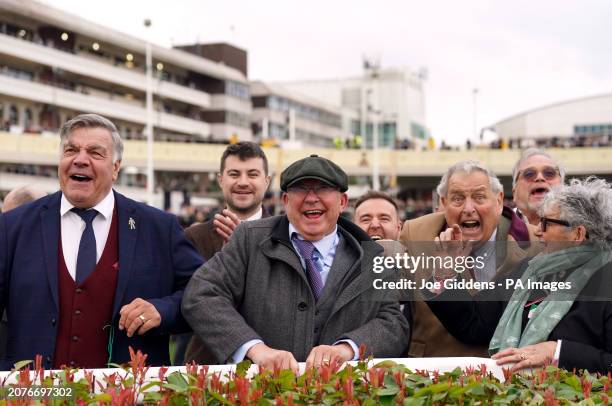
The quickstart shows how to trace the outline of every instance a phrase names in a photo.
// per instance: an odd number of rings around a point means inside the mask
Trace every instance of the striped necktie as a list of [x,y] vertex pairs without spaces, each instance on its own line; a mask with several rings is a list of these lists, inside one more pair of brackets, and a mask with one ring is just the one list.
[[316,249],[313,244],[309,241],[299,239],[295,233],[292,239],[306,264],[307,278],[316,300],[318,300],[321,295],[324,286],[321,275],[321,270],[314,256],[314,252]]

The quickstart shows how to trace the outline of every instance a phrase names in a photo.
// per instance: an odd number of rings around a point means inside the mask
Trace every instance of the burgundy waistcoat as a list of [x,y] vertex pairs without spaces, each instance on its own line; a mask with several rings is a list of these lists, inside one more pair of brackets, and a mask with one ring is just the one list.
[[64,365],[83,368],[97,368],[106,367],[108,359],[108,344],[118,272],[118,233],[117,221],[118,215],[115,207],[107,240],[101,257],[94,270],[83,283],[77,286],[76,282],[70,275],[64,260],[61,239],[58,245],[59,249],[58,283],[59,287],[59,323],[55,350],[53,367],[57,369]]

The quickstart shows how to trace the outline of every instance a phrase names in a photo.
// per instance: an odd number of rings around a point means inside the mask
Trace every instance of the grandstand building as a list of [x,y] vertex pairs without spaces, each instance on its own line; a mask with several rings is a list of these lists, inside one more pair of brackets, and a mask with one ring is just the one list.
[[[346,145],[363,132],[371,142],[374,126],[379,129],[380,145],[392,147],[401,142],[425,137],[422,77],[405,70],[369,70],[366,77],[342,80],[333,85],[334,97],[329,98],[303,86],[285,86],[248,80],[247,52],[227,44],[194,44],[168,48],[151,44],[153,81],[153,112],[155,205],[161,207],[167,203],[167,194],[214,196],[217,189],[214,173],[218,170],[218,160],[226,143],[241,140],[260,141],[264,144],[296,148],[293,153],[268,150],[270,156],[279,155],[271,169],[274,175],[303,154],[303,148],[338,148]],[[0,5],[0,195],[17,186],[33,184],[50,192],[58,190],[57,167],[58,129],[68,119],[82,112],[94,112],[107,117],[116,123],[125,141],[125,152],[117,189],[136,199],[145,200],[146,170],[145,126],[147,118],[146,99],[147,85],[145,40],[125,34],[33,0],[1,0]],[[337,157],[346,160],[345,168],[354,175],[365,176],[372,173],[370,152],[354,151]]]
[[[99,113],[113,119],[127,139],[141,139],[146,117],[145,102],[146,85],[145,64],[145,43],[138,39],[29,0],[3,0],[0,4],[0,114],[4,128],[10,131],[55,132],[65,119],[83,111]],[[195,48],[184,48],[194,53],[152,45],[154,83],[152,87],[154,102],[154,131],[156,140],[201,142],[211,140],[224,141],[234,134],[243,139],[251,139],[250,122],[251,105],[246,71],[196,55]]]
[[[94,112],[114,120],[125,140],[143,140],[146,123],[146,76],[145,57],[146,43],[142,40],[31,0],[1,0],[0,5],[0,131],[10,134],[32,133],[45,137],[56,137],[59,127],[68,119],[82,112]],[[153,96],[153,134],[156,142],[203,143],[227,142],[232,139],[252,140],[250,117],[251,109],[246,52],[226,44],[191,45],[170,49],[152,44],[153,80],[151,88]],[[0,164],[0,190],[6,190],[22,182],[9,174],[53,177],[57,165],[46,165],[5,157]],[[139,188],[144,186],[144,164],[123,172],[119,184]],[[165,174],[157,172],[156,184],[164,186]],[[201,189],[198,179],[190,189]],[[192,175],[176,173],[178,180]],[[209,180],[203,175],[205,185]]]
[[271,144],[286,145],[290,147],[300,147],[304,145],[322,147],[333,147],[334,141],[339,139],[343,142],[350,134],[342,130],[342,109],[338,106],[327,105],[321,101],[302,95],[298,92],[289,90],[278,84],[271,84],[253,80],[251,84],[251,94],[253,106],[252,120],[254,136],[265,143],[267,139]]
[[426,125],[425,108],[425,93],[426,71],[415,72],[407,68],[380,68],[377,63],[370,63],[365,66],[364,75],[360,76],[334,79],[300,81],[279,83],[285,88],[342,108],[342,126],[344,133],[361,136],[366,146],[370,147],[374,144],[373,139],[377,134],[379,148],[409,148],[426,145],[429,131]]
[[[431,194],[441,175],[451,164],[463,159],[479,159],[496,171],[509,190],[511,169],[521,153],[518,149],[476,149],[464,151],[446,151],[412,148],[426,145],[428,134],[425,118],[425,74],[405,69],[366,69],[363,75],[351,78],[285,83],[248,82],[247,52],[226,44],[193,44],[170,49],[152,44],[153,68],[153,115],[156,206],[163,207],[169,199],[175,212],[184,196],[221,197],[215,179],[220,157],[228,142],[236,140],[255,140],[282,148],[266,148],[273,180],[272,190],[279,191],[278,174],[289,164],[312,153],[327,157],[345,169],[353,183],[372,176],[374,163],[378,162],[380,176],[386,178],[382,184],[400,191],[412,191],[414,199]],[[31,184],[50,192],[57,191],[58,129],[66,120],[82,112],[94,112],[108,117],[116,123],[125,141],[125,154],[116,189],[135,199],[145,200],[147,149],[143,134],[146,122],[145,40],[124,34],[32,0],[0,0],[0,195],[15,187]],[[610,144],[612,129],[612,94],[550,105],[514,116],[492,126],[502,138],[513,141],[535,142],[541,139],[556,140],[551,146],[583,147],[551,149],[551,153],[565,165],[570,175],[596,174],[606,176],[612,173],[612,148],[600,148]],[[375,132],[382,150],[338,148],[337,140],[351,141],[359,135],[367,147],[372,146]],[[300,147],[296,149],[283,148],[286,144]]]
[[605,94],[596,96],[574,99],[536,108],[513,116],[498,122],[491,126],[500,138],[506,140],[514,146],[520,143],[521,147],[535,145],[557,147],[596,147],[612,145],[612,94]]

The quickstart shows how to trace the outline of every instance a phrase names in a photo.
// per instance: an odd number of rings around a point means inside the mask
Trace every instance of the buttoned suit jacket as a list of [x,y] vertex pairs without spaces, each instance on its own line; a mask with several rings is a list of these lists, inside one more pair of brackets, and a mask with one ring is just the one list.
[[[119,262],[117,283],[112,311],[114,334],[110,359],[112,363],[123,363],[130,360],[128,345],[148,355],[148,365],[169,365],[168,334],[188,331],[189,327],[179,311],[183,290],[192,274],[204,261],[185,237],[175,216],[127,198],[114,191],[117,213]],[[61,242],[60,233],[60,210],[61,192],[56,193],[10,211],[0,217],[0,306],[7,309],[9,335],[7,345],[7,352],[0,365],[1,369],[10,369],[15,362],[41,355],[46,369],[52,366],[59,322],[58,246]],[[142,335],[138,335],[128,338],[125,332],[118,329],[119,309],[136,298],[141,298],[153,304],[161,316],[161,325]]]
[[[341,339],[350,339],[358,345],[366,344],[366,353],[379,357],[398,357],[406,350],[409,333],[408,323],[400,310],[399,302],[373,301],[371,264],[374,256],[382,253],[382,247],[376,244],[356,225],[342,218],[338,219],[338,230],[341,236],[327,281],[319,301],[332,300],[332,308],[320,331],[315,333],[316,303],[300,261],[289,239],[288,220],[285,215],[241,223],[237,228],[228,244],[194,274],[186,289],[182,307],[185,317],[211,352],[212,359],[207,363],[225,363],[241,345],[252,339],[260,339],[270,347],[291,352],[298,361],[304,361],[314,346],[324,344],[331,345]],[[360,242],[371,242],[362,249]]]
[[[425,302],[416,297],[410,302],[412,319],[411,323],[412,333],[408,356],[413,357],[428,357],[471,356],[488,357],[487,347],[483,345],[471,345],[461,342],[449,333]],[[511,215],[505,210],[500,218],[497,230],[496,243],[498,260],[496,270],[497,277],[513,272],[524,258],[532,255],[531,251],[535,246],[526,247],[515,240],[509,233],[511,226],[511,221],[522,221],[516,217],[506,218]],[[399,240],[410,250],[411,244],[427,242],[433,246],[433,241],[446,227],[446,220],[443,212],[437,212],[420,217],[416,219],[405,221]],[[531,226],[526,225],[530,242],[537,240]]]

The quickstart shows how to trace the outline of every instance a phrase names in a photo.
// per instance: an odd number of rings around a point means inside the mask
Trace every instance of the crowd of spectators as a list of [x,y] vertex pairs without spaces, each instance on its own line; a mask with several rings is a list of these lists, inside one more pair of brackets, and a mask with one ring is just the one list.
[[[176,214],[182,227],[185,228],[196,223],[202,223],[210,220],[224,208],[222,201],[216,206],[212,207],[207,205],[197,205],[190,203],[183,202]],[[409,197],[404,200],[396,197],[392,197],[398,207],[398,213],[400,220],[404,221],[420,217],[426,214],[432,213],[434,209],[431,197],[427,198],[417,198]],[[278,196],[268,191],[262,204],[270,214],[283,214],[284,210],[281,202]],[[349,209],[343,215],[348,218],[352,218],[353,214],[351,207],[356,199],[350,201]],[[508,204],[512,204],[511,200],[508,200]]]
[[[5,197],[6,212],[0,216],[0,248],[1,303],[6,305],[7,348],[0,368],[10,368],[11,362],[42,353],[46,367],[76,366],[96,368],[127,360],[129,345],[147,352],[153,365],[169,365],[168,336],[175,333],[184,358],[174,362],[237,363],[246,358],[263,368],[298,370],[298,362],[306,362],[306,368],[359,359],[365,350],[374,357],[414,357],[491,356],[500,365],[510,364],[513,370],[556,363],[565,369],[582,368],[603,373],[611,371],[612,343],[605,332],[610,331],[609,294],[612,184],[594,177],[566,180],[564,167],[543,150],[532,148],[523,151],[512,172],[512,208],[504,204],[504,188],[498,177],[480,161],[462,160],[447,167],[432,195],[398,193],[398,198],[373,190],[351,203],[348,196],[349,177],[336,163],[314,154],[294,162],[280,174],[281,195],[266,194],[271,182],[266,154],[256,143],[242,142],[228,146],[222,155],[217,180],[225,202],[217,207],[192,205],[188,192],[176,217],[125,197],[112,189],[120,170],[123,144],[115,125],[101,116],[86,113],[67,122],[61,132],[59,171],[60,191],[27,204],[10,202],[11,194]],[[410,272],[421,287],[404,289],[403,298],[377,300],[377,258],[402,254],[453,259],[450,264],[423,265]],[[32,312],[49,321],[40,340],[33,338],[24,322]],[[21,307],[16,292],[33,281],[38,282],[31,305]],[[99,331],[112,319],[111,345]],[[503,291],[497,288],[509,280],[526,285]],[[551,284],[569,284],[571,291],[558,294]],[[73,295],[92,290],[95,301]],[[139,284],[138,275],[161,282]],[[126,265],[135,267],[133,278],[127,278]],[[124,289],[119,308],[112,299]],[[45,253],[41,256],[31,256],[32,246]],[[163,334],[145,334],[159,327]],[[389,242],[404,244],[391,250]],[[45,271],[59,280],[44,278]]]

